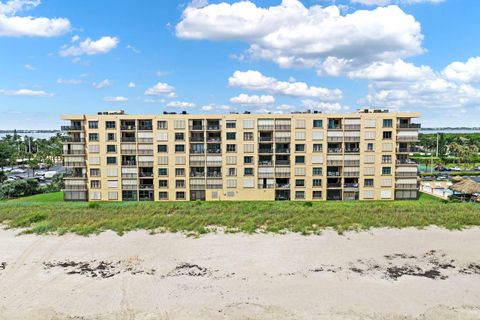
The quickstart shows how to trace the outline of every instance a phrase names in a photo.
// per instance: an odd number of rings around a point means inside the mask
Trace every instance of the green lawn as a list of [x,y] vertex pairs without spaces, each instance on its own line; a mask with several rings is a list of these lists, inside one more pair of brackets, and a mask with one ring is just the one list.
[[330,227],[340,231],[366,229],[374,227],[423,227],[435,225],[451,229],[459,229],[471,226],[480,226],[480,205],[448,202],[423,194],[418,201],[332,202],[226,202],[147,202],[100,203],[62,202],[61,193],[56,193],[0,202],[0,222],[14,228],[21,227],[32,233],[62,233],[70,232],[86,235],[110,229],[120,234],[127,231],[141,229],[156,231],[184,232],[198,234],[209,232],[212,226],[221,227],[228,232],[253,232],[257,231],[278,232],[290,231],[308,234],[321,232],[324,228]]

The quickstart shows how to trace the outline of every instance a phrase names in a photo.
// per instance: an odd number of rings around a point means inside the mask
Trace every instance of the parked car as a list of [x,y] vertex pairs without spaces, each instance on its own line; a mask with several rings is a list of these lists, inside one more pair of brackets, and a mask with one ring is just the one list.
[[452,171],[462,171],[462,169],[458,167],[457,168],[456,166],[449,169]]
[[26,170],[19,168],[14,168],[16,169],[12,169],[10,172],[10,173],[15,174],[19,174],[26,173]]
[[478,166],[474,168],[474,170],[479,171],[480,171],[480,166]]

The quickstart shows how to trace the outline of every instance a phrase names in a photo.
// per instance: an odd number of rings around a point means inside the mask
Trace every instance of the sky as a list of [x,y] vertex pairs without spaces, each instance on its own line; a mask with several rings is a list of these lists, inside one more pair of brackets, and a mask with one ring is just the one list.
[[424,127],[443,126],[480,126],[480,23],[478,19],[480,0],[260,0],[242,1],[103,0],[99,1],[29,0],[0,0],[0,129],[57,129],[61,125],[60,114],[94,114],[99,111],[124,109],[129,114],[156,114],[164,112],[223,113],[248,111],[262,113],[288,113],[293,111],[314,110],[325,112],[352,112],[366,107],[423,113],[420,121]]

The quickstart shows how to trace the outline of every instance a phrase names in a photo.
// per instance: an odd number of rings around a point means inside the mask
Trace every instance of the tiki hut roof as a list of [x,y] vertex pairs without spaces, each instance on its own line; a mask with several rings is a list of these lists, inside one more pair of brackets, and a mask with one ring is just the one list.
[[464,178],[460,176],[453,176],[451,179],[451,180],[453,183],[457,183],[464,180]]
[[452,190],[463,194],[467,194],[480,193],[480,184],[470,179],[464,179],[461,181],[456,183],[449,188]]

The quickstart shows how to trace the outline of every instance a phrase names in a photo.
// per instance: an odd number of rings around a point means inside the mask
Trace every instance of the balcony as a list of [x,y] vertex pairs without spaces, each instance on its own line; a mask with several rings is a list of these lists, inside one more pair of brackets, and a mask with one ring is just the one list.
[[274,125],[258,125],[258,130],[265,131],[273,131],[274,129]]
[[273,161],[259,161],[258,164],[260,166],[273,166]]
[[64,164],[65,167],[86,167],[86,165],[85,161],[65,161]]
[[121,137],[121,142],[133,143],[136,142],[136,138],[134,137]]
[[139,175],[142,178],[149,178],[154,176],[153,172],[140,172]]
[[396,184],[395,187],[397,189],[416,189],[414,190],[418,189],[418,184]]
[[327,188],[340,188],[342,187],[341,183],[327,183]]
[[122,173],[121,177],[123,178],[130,179],[135,179],[137,178],[137,174],[135,173]]
[[259,139],[260,142],[271,142],[273,141],[273,137],[271,136],[260,136]]
[[331,172],[327,172],[327,176],[330,177],[339,177],[341,176],[341,172],[335,171],[329,171]]
[[134,131],[136,130],[136,126],[134,125],[121,125],[120,128],[122,131]]
[[346,148],[345,151],[345,153],[359,153],[360,149],[359,151],[359,148]]
[[276,185],[275,183],[275,188],[278,189],[288,189],[290,188],[290,184],[288,183],[277,183]]
[[138,142],[141,143],[153,143],[153,138],[138,138]]
[[405,147],[401,148],[398,148],[396,149],[397,153],[411,153],[418,152],[418,149],[414,147]]
[[327,153],[332,154],[339,154],[343,152],[343,149],[341,148],[328,148],[327,151]]
[[345,136],[344,139],[345,142],[360,142],[360,137],[358,136]]
[[358,177],[360,176],[360,172],[358,171],[347,171],[343,173],[343,176],[346,177]]
[[154,162],[152,161],[139,161],[138,163],[139,167],[152,167],[154,166]]
[[200,124],[189,125],[189,130],[194,131],[203,131],[205,128],[206,127]]
[[205,172],[191,172],[190,175],[191,178],[204,178],[205,176]]
[[357,189],[359,188],[359,184],[357,183],[345,183],[344,186],[344,188],[353,189]]
[[419,140],[418,136],[397,136],[397,141],[402,142],[415,142],[419,141]]
[[219,143],[221,142],[221,138],[219,137],[209,137],[208,139],[207,137],[207,142],[210,143]]
[[275,184],[271,183],[270,184],[266,183],[268,184],[259,183],[258,186],[259,189],[271,189],[275,187]]
[[138,186],[136,184],[132,185],[128,184],[126,185],[122,185],[122,190],[137,190]]
[[399,123],[397,126],[398,129],[414,129],[418,130],[421,129],[421,124],[407,123]]
[[275,125],[275,130],[280,131],[290,131],[291,129],[291,125]]
[[414,178],[418,176],[418,173],[416,172],[396,172],[396,177],[410,177]]
[[154,151],[152,150],[139,150],[138,153],[140,155],[153,155],[154,153]]
[[273,153],[273,149],[271,148],[259,148],[258,151],[258,153],[263,154],[271,154]]
[[122,162],[122,166],[136,166],[136,161],[122,161],[121,164]]
[[287,148],[276,148],[275,152],[278,153],[289,154],[290,152],[291,151]]
[[73,155],[85,155],[85,150],[81,149],[83,150],[64,150],[63,154],[64,156]]
[[86,179],[87,177],[87,175],[83,173],[77,173],[71,172],[73,173],[68,173],[64,175],[64,179],[73,179],[71,180],[80,179]]
[[143,124],[142,126],[142,124],[138,126],[138,130],[141,131],[152,131],[153,129],[153,128],[152,124]]
[[327,160],[327,165],[332,166],[343,166],[343,160]]
[[152,190],[154,189],[154,185],[152,184],[140,184],[139,188],[142,190]]
[[221,149],[207,149],[207,153],[210,154],[219,154],[221,153]]
[[360,164],[360,160],[344,160],[344,166],[359,166]]
[[275,142],[289,142],[291,141],[291,137],[275,137]]
[[217,131],[221,130],[221,126],[219,125],[207,125],[207,131]]
[[64,131],[83,131],[83,127],[81,126],[75,125],[72,125],[68,126],[61,126],[61,130]]
[[202,136],[191,136],[190,138],[190,142],[204,142],[205,140],[206,139]]
[[345,130],[351,130],[356,131],[361,129],[361,125],[357,124],[359,125],[355,124],[356,125],[350,124],[348,124],[344,126]]
[[78,185],[73,185],[65,184],[65,191],[86,191],[87,189],[87,188],[86,184]]
[[85,143],[85,138],[77,137],[66,137],[65,140],[65,142],[72,143]]
[[397,166],[417,166],[419,165],[415,162],[409,159],[398,159],[396,162]]
[[138,152],[134,149],[121,149],[121,154],[124,155],[136,155],[137,153]]
[[335,137],[329,136],[331,137],[327,137],[327,141],[330,142],[341,142],[343,141],[343,137]]
[[342,126],[340,125],[333,125],[329,124],[328,126],[328,130],[342,130]]
[[276,160],[275,163],[278,166],[286,166],[290,165],[290,160]]

